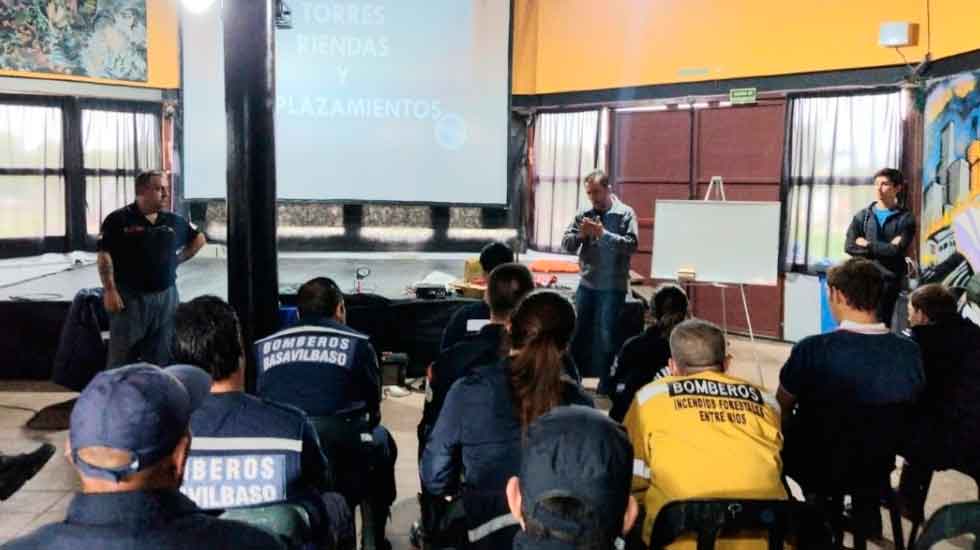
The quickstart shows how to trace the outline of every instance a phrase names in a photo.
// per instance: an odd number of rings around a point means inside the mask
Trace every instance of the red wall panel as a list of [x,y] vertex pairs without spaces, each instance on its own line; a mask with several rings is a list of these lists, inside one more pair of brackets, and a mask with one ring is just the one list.
[[617,112],[614,122],[614,166],[617,192],[621,200],[633,207],[638,218],[639,234],[638,252],[631,259],[631,269],[645,276],[649,276],[651,264],[654,204],[657,198],[685,199],[689,197],[691,150],[691,113],[686,111]]
[[[694,197],[701,199],[712,176],[721,176],[725,183],[726,199],[732,200],[779,201],[786,105],[780,100],[751,106],[689,110],[616,113],[614,120],[613,167],[617,189],[621,199],[634,208],[639,220],[639,247],[632,260],[632,269],[649,277],[653,248],[654,206],[657,199],[689,199],[692,183],[696,183]],[[781,284],[775,287],[749,286],[746,293],[754,330],[762,336],[781,337],[782,293]],[[717,287],[697,285],[690,288],[695,315],[723,324],[722,291]],[[729,328],[738,331],[748,330],[738,286],[725,290],[725,317]]]

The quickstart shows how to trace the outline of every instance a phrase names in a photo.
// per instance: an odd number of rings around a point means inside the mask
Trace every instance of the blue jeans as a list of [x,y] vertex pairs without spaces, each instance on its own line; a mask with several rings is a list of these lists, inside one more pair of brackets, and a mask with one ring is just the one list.
[[117,313],[109,313],[110,329],[110,339],[108,345],[107,368],[119,367],[140,361],[144,361],[160,366],[170,365],[171,357],[170,349],[174,333],[174,319],[179,300],[177,286],[173,285],[163,291],[146,293],[135,292],[124,289],[118,289],[124,303],[124,309]]
[[625,290],[599,290],[587,288],[580,285],[577,290],[575,298],[576,314],[576,329],[572,344],[573,355],[584,375],[599,377],[599,392],[609,395],[610,391],[608,387],[610,366],[615,352],[615,335],[618,331],[620,317],[625,301]]

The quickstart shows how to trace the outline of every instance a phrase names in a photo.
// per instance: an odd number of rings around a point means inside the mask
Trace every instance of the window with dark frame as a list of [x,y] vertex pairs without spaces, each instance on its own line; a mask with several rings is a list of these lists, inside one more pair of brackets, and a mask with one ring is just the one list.
[[133,182],[139,171],[160,168],[162,162],[161,103],[148,102],[17,95],[0,95],[0,257],[14,257],[81,249],[93,250],[101,221],[109,212],[132,201],[134,197]]

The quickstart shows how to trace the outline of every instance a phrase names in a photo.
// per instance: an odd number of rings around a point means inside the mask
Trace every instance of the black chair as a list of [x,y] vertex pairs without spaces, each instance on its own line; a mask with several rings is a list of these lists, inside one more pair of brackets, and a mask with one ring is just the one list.
[[[931,484],[932,474],[930,474],[927,481],[922,488],[922,493],[916,496],[915,501],[912,505],[912,509],[907,511],[911,516],[910,520],[911,524],[908,545],[909,548],[915,548],[920,529],[925,521],[924,514],[924,506],[928,493]],[[971,477],[977,486],[978,498],[980,498],[980,470],[972,471],[972,468],[950,468]],[[922,535],[925,536],[924,530]]]
[[369,453],[364,449],[361,437],[364,425],[368,423],[367,419],[356,416],[344,417],[340,416],[324,417],[310,416],[310,420],[318,435],[320,443],[330,460],[336,489],[345,499],[351,511],[359,510],[362,522],[362,535],[361,548],[377,549],[382,542],[374,540],[374,531],[368,527],[374,520],[371,502],[366,491],[366,480],[371,479],[373,463]]
[[935,512],[925,525],[922,535],[915,543],[914,550],[927,550],[938,542],[966,534],[972,534],[974,538],[973,546],[974,550],[980,549],[980,501],[957,503],[945,505]]
[[737,532],[762,531],[768,533],[768,550],[782,550],[786,540],[793,540],[797,549],[826,549],[833,548],[830,531],[819,511],[809,504],[795,501],[773,500],[707,499],[674,501],[663,507],[658,513],[653,525],[649,548],[653,550],[663,549],[681,536],[690,533],[697,533],[697,550],[712,550],[718,539]]
[[879,508],[883,503],[890,513],[893,539],[897,550],[905,549],[902,527],[889,476],[895,465],[895,459],[906,425],[908,406],[904,404],[878,405],[850,405],[838,403],[805,403],[784,425],[784,474],[799,483],[807,500],[822,510],[833,529],[835,544],[842,545],[845,522],[843,512],[845,496],[850,495],[852,504],[849,531],[854,535],[854,550],[866,550],[868,539],[876,536],[881,524]]
[[421,514],[420,523],[420,544],[417,546],[423,550],[434,550],[464,548],[467,542],[466,514],[462,499],[458,498],[447,500],[443,497],[428,494],[423,491],[418,496]]
[[265,505],[228,509],[219,516],[223,519],[240,521],[269,531],[288,543],[290,548],[304,548],[312,543],[313,537],[307,511],[298,505],[285,503],[274,503]]

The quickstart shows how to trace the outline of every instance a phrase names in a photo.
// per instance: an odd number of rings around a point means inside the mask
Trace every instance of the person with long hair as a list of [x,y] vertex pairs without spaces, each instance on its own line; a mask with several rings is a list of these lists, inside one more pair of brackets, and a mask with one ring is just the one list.
[[666,283],[659,286],[654,293],[650,304],[653,323],[642,333],[627,340],[617,355],[611,368],[612,390],[611,397],[612,405],[609,416],[619,422],[623,421],[637,391],[650,382],[669,375],[668,362],[671,356],[669,341],[670,335],[675,326],[689,318],[688,299],[683,289],[678,285]]
[[534,291],[523,298],[511,316],[509,330],[512,351],[498,363],[479,369],[455,383],[449,392],[435,426],[424,448],[420,468],[422,487],[425,493],[444,500],[448,497],[461,501],[466,512],[465,530],[468,548],[508,548],[517,529],[516,521],[501,521],[500,517],[509,518],[505,490],[508,479],[519,474],[522,441],[530,424],[538,417],[559,405],[594,405],[581,386],[563,373],[562,355],[568,346],[575,328],[575,313],[569,301],[553,291]]

